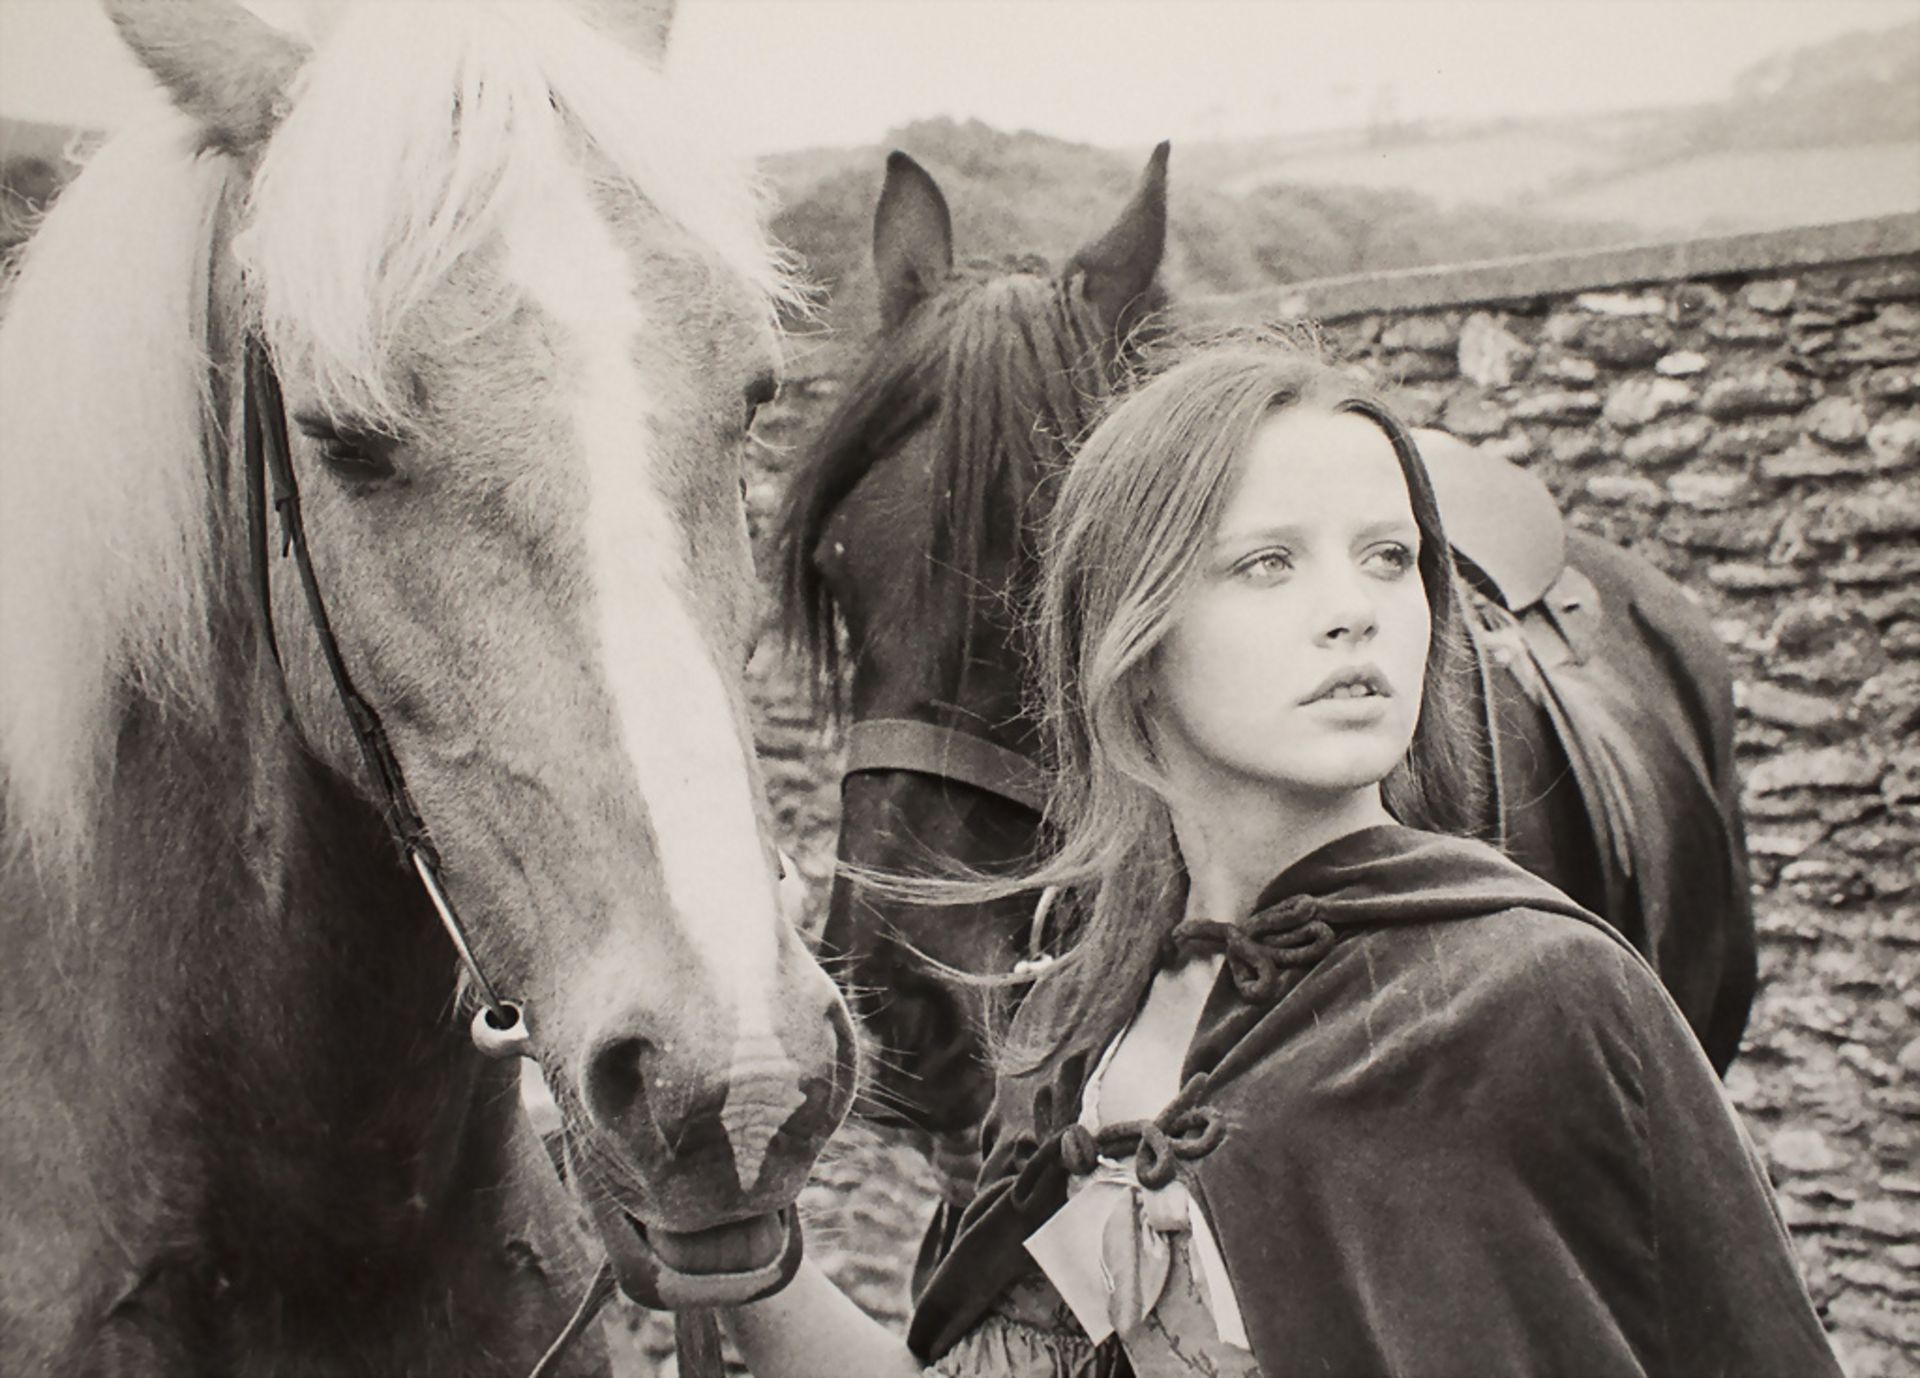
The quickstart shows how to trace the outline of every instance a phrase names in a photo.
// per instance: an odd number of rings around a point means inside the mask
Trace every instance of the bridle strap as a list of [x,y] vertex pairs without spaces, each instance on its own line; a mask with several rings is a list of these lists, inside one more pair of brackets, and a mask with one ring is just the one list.
[[283,394],[268,352],[257,335],[249,334],[245,348],[243,414],[247,496],[255,581],[269,649],[278,664],[281,658],[274,631],[264,523],[265,492],[270,481],[273,507],[279,519],[282,556],[292,555],[321,652],[369,773],[381,797],[383,817],[403,856],[422,884],[488,1014],[505,1026],[519,1019],[519,1011],[503,1000],[481,969],[466,932],[439,879],[440,858],[409,791],[380,718],[354,686],[333,631],[309,553],[296,480],[292,466]]
[[[266,348],[256,335],[249,334],[245,348],[243,388],[243,434],[250,559],[266,645],[277,666],[282,663],[273,620],[265,512],[268,483],[280,524],[281,554],[293,556],[319,646],[369,772],[381,795],[386,825],[423,887],[485,1008],[475,1022],[477,1042],[481,1020],[494,1019],[496,1029],[513,1028],[523,1017],[519,1007],[502,999],[485,975],[439,877],[440,859],[410,793],[379,716],[355,688],[335,638],[310,558],[290,451],[283,394]],[[676,1341],[685,1378],[720,1378],[717,1323],[711,1311],[694,1309],[675,1312]],[[611,1263],[603,1263],[564,1328],[534,1367],[534,1378],[552,1373],[617,1288]]]
[[566,1325],[529,1373],[528,1378],[550,1378],[557,1372],[560,1361],[617,1290],[615,1271],[610,1261],[603,1261]]
[[[1495,615],[1495,605],[1474,595],[1464,579],[1456,578],[1455,589],[1468,611],[1463,619],[1474,656],[1474,670],[1481,702],[1481,723],[1487,752],[1494,844],[1503,850],[1509,846],[1511,817],[1505,773],[1505,752],[1500,735],[1499,710],[1488,631],[1482,619]],[[1511,621],[1511,615],[1500,608],[1497,614]]]
[[[284,671],[272,611],[265,496],[267,429],[271,423],[264,419],[253,381],[253,344],[249,344],[243,367],[243,422],[244,470],[249,559],[256,606],[266,647],[276,666]],[[277,413],[282,419],[276,431],[278,446],[285,448],[283,411]]]
[[1020,753],[963,730],[908,718],[876,718],[857,721],[849,726],[843,778],[868,771],[910,771],[964,783],[1010,801],[1038,814],[1044,814],[1049,792],[1048,776],[1036,763]]

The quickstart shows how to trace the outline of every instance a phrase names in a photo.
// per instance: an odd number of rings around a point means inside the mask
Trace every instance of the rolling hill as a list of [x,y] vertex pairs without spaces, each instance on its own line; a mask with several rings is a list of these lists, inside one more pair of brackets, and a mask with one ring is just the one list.
[[[765,164],[780,208],[772,227],[830,295],[836,324],[872,319],[869,234],[888,148],[903,149],[925,165],[940,183],[952,209],[957,257],[991,262],[1031,254],[1056,264],[1110,223],[1140,174],[1146,152],[1122,153],[1027,132],[1007,133],[979,123],[938,120],[903,126],[872,148],[777,155]],[[1626,226],[1486,207],[1449,208],[1405,188],[1271,184],[1240,191],[1203,183],[1187,174],[1177,146],[1170,165],[1170,229],[1165,278],[1175,293],[1227,293],[1278,281],[1462,259],[1576,248],[1617,241],[1631,232]]]
[[[1166,278],[1175,292],[1232,292],[1270,282],[1660,239],[1778,228],[1920,210],[1920,21],[1877,33],[1851,34],[1771,59],[1742,74],[1731,98],[1710,104],[1559,119],[1389,128],[1176,145],[1171,163],[1172,221]],[[833,319],[851,324],[871,320],[868,235],[886,151],[903,148],[933,171],[953,206],[957,253],[987,259],[1032,251],[1055,263],[1104,226],[1126,195],[1147,151],[1107,149],[940,119],[907,125],[871,147],[780,154],[765,163],[781,207],[774,229],[833,295]]]

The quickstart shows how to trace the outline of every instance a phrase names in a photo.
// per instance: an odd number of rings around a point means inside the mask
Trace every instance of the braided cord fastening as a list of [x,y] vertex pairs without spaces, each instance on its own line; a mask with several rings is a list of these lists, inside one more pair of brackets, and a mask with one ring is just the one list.
[[1332,947],[1336,934],[1320,914],[1321,906],[1313,896],[1295,895],[1262,910],[1240,925],[1193,919],[1177,925],[1169,934],[1161,950],[1161,965],[1176,966],[1202,950],[1220,950],[1237,992],[1250,1003],[1266,1003],[1279,996],[1283,972],[1316,964]]
[[1132,1155],[1136,1178],[1145,1189],[1156,1190],[1174,1181],[1178,1162],[1196,1160],[1212,1152],[1225,1137],[1225,1128],[1217,1112],[1207,1105],[1170,1108],[1157,1120],[1124,1120],[1101,1128],[1097,1133],[1078,1123],[1068,1126],[1060,1136],[1061,1164],[1076,1177],[1092,1173],[1102,1156],[1116,1161]]

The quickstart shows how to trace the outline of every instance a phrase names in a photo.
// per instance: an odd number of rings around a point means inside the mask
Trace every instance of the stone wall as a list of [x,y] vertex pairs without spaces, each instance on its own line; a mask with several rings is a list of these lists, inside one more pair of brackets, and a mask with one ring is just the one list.
[[[1535,468],[1578,524],[1643,551],[1709,606],[1738,666],[1740,750],[1762,937],[1762,988],[1731,1089],[1773,1174],[1813,1289],[1853,1378],[1920,1372],[1920,872],[1920,430],[1920,216],[1815,230],[1479,267],[1291,285],[1258,296],[1190,303],[1193,314],[1237,320],[1310,315],[1355,364],[1391,386],[1410,422],[1437,425]],[[932,1182],[911,1152],[853,1131],[806,1197],[817,1254],[876,1315],[904,1317],[903,1277]],[[761,736],[780,826],[820,899],[832,868],[839,745],[819,728],[789,669],[768,653],[754,663]],[[855,339],[804,347],[760,429],[771,444],[749,486],[750,519],[763,534],[800,445],[831,403]],[[666,1348],[657,1323],[628,1348],[637,1372]]]

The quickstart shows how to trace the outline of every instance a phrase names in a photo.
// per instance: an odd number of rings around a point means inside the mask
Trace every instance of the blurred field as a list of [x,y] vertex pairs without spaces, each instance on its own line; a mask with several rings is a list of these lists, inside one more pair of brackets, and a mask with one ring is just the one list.
[[1856,146],[1721,152],[1636,171],[1536,202],[1537,212],[1573,220],[1589,219],[1628,222],[1657,233],[1769,230],[1813,223],[1812,215],[1827,223],[1920,210],[1920,141],[1904,140]]

